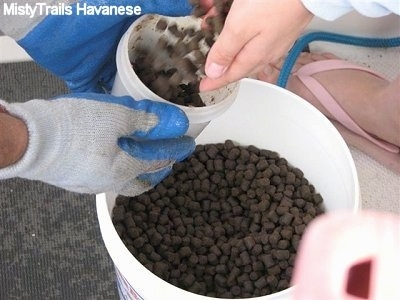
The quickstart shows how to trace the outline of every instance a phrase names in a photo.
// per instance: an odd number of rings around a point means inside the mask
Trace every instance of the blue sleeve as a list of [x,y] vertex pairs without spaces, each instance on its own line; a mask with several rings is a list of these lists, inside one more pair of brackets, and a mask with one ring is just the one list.
[[[172,16],[180,16],[190,14],[192,7],[189,0],[122,0],[118,1],[104,0],[88,0],[84,1],[78,1],[68,6],[68,14],[48,15],[17,41],[36,62],[48,69],[58,76],[64,79],[70,89],[77,92],[102,91],[97,83],[105,83],[108,89],[116,70],[115,61],[115,52],[119,41],[122,35],[132,22],[142,15],[154,13]],[[113,6],[126,7],[140,6],[141,10],[140,15],[118,14],[108,15],[101,11],[93,15],[85,15],[81,10],[84,6],[99,9]],[[28,5],[34,6],[35,2]]]

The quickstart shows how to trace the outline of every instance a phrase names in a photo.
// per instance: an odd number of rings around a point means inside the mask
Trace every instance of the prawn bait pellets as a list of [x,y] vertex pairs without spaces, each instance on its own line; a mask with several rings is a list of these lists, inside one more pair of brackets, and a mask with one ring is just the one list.
[[263,296],[280,291],[289,287],[298,246],[305,227],[317,216],[324,213],[323,200],[299,169],[292,166],[275,152],[251,146],[237,146],[230,139],[223,143],[202,145],[197,145],[194,153],[184,161],[176,163],[171,174],[151,190],[141,195],[134,197],[118,196],[113,211],[112,219],[117,232],[129,251],[147,268],[162,279],[178,287],[197,294],[214,297],[242,298]]

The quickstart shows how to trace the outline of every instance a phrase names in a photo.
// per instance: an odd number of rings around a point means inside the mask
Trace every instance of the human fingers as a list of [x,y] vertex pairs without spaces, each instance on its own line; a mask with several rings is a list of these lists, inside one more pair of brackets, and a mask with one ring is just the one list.
[[214,0],[200,0],[199,2],[200,6],[207,10],[214,6]]
[[[139,111],[141,115],[148,114],[155,116],[157,122],[148,130],[137,130],[131,135],[138,137],[149,139],[174,138],[184,135],[188,129],[189,123],[187,116],[181,109],[174,105],[145,99],[138,101],[129,96],[118,97],[106,94],[86,93],[75,93],[70,96],[79,99],[84,99],[87,101],[95,101],[121,105],[127,107],[133,111]],[[150,125],[149,119],[143,122]]]
[[[242,48],[258,33],[258,28],[248,21],[255,6],[239,0],[233,2],[228,15],[226,18],[223,29],[218,38],[208,53],[205,68],[206,76],[214,79],[220,77],[226,71]],[[247,26],[237,26],[243,23]]]
[[[156,162],[157,161],[164,162],[171,162],[180,161],[184,159],[194,151],[195,145],[193,138],[186,136],[176,138],[155,140],[137,139],[127,136],[118,138],[118,146],[123,150],[133,157],[137,159]],[[152,171],[156,171],[153,168]]]
[[286,53],[290,47],[290,42],[288,41],[272,47],[270,46],[276,38],[275,36],[266,32],[261,32],[248,42],[239,52],[223,75],[218,78],[213,78],[207,77],[202,80],[199,87],[201,91],[207,91],[219,88],[225,85],[249,76],[260,73],[262,69],[266,67],[269,63],[273,63],[277,61],[282,57],[282,53]]
[[260,65],[263,65],[263,58],[259,54],[262,50],[262,45],[256,41],[252,41],[245,46],[239,53],[235,58],[229,67],[221,77],[215,78],[206,77],[201,80],[199,87],[200,91],[208,91],[216,89],[241,79],[257,72]]

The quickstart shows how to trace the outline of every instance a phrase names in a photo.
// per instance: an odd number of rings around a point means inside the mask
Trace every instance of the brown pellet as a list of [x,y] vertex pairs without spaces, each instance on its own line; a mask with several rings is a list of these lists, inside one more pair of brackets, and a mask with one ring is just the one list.
[[[233,141],[229,140],[219,144],[198,145],[193,155],[184,161],[173,165],[173,173],[158,185],[146,193],[132,198],[118,198],[112,217],[116,230],[129,250],[142,264],[156,275],[170,283],[197,294],[215,297],[224,297],[237,298],[261,296],[288,288],[294,264],[296,251],[305,228],[310,221],[324,211],[321,198],[307,181],[302,173],[272,151],[267,151],[253,146],[249,147],[236,146]],[[286,183],[288,174],[294,174],[301,184],[297,185]],[[272,180],[274,176],[281,178]],[[309,188],[303,188],[308,184]]]
[[162,31],[163,31],[167,28],[168,24],[166,20],[167,19],[160,18],[158,22],[156,24],[156,29]]
[[266,278],[264,276],[260,277],[257,281],[254,282],[255,288],[256,286],[259,290],[260,289],[264,288],[267,284]]

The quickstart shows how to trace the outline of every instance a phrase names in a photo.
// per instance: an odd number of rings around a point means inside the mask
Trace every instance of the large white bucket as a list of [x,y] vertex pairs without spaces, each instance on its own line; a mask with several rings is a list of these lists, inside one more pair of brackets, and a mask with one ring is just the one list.
[[[360,199],[358,179],[354,163],[349,150],[343,139],[331,123],[316,109],[304,100],[288,91],[273,85],[245,78],[241,83],[237,99],[225,113],[212,121],[196,139],[197,144],[216,143],[230,139],[243,145],[254,145],[260,148],[276,151],[293,165],[301,169],[306,177],[323,197],[326,209],[328,212],[344,210],[355,212],[359,209]],[[97,195],[97,211],[101,232],[107,249],[114,263],[117,274],[117,281],[120,293],[122,299],[144,299],[149,300],[172,299],[193,300],[206,299],[210,300],[214,298],[197,295],[178,288],[164,281],[149,271],[134,258],[124,245],[113,226],[110,215],[115,202],[115,195],[111,193]],[[257,298],[261,300],[278,300],[291,299],[294,286],[277,293]]]

